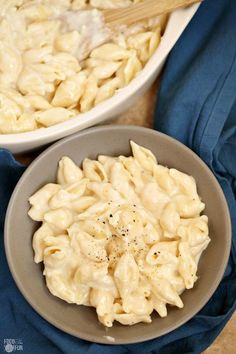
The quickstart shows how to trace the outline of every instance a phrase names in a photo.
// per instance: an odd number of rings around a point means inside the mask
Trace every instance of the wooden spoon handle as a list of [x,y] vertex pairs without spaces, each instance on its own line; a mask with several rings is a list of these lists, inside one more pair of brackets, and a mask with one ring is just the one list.
[[113,9],[106,10],[103,12],[105,20],[105,23],[114,26],[118,25],[123,24],[129,25],[142,20],[167,13],[178,8],[187,6],[197,2],[201,2],[203,0],[146,0],[142,2],[125,8]]

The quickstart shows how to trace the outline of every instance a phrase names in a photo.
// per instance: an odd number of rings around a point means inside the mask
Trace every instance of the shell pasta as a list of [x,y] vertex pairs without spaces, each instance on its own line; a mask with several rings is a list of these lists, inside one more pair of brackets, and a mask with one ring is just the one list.
[[95,307],[100,322],[110,328],[115,320],[124,325],[131,325],[141,322],[151,323],[151,315],[154,310],[162,317],[167,316],[167,304],[180,308],[184,306],[180,296],[185,289],[191,289],[197,280],[197,270],[200,257],[210,241],[208,233],[208,217],[201,214],[205,207],[198,194],[194,178],[178,170],[160,165],[151,151],[131,141],[133,156],[128,157],[122,156],[115,157],[99,155],[97,161],[85,158],[80,169],[69,157],[63,157],[59,162],[56,182],[47,184],[29,198],[30,207],[29,216],[34,220],[42,223],[33,236],[34,259],[36,263],[44,262],[44,274],[48,288],[52,294],[70,303]]
[[0,134],[18,133],[51,126],[69,119],[80,113],[86,112],[101,102],[109,98],[132,81],[141,70],[159,45],[166,20],[166,16],[151,19],[128,27],[122,26],[112,30],[106,27],[101,10],[108,8],[124,7],[139,1],[123,0],[91,1],[43,0],[0,0]]

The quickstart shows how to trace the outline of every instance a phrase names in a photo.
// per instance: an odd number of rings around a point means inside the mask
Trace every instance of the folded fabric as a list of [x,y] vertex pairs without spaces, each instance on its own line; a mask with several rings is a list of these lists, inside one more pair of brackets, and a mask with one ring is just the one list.
[[224,326],[235,309],[236,280],[235,269],[236,260],[235,256],[236,230],[236,203],[235,199],[236,187],[236,84],[236,25],[236,2],[232,0],[205,0],[173,50],[166,65],[158,101],[158,107],[155,120],[155,128],[175,137],[190,147],[205,160],[217,177],[224,191],[230,207],[233,226],[233,242],[230,260],[223,280],[208,304],[192,319],[176,330],[164,336],[144,343],[120,346],[104,345],[89,343],[64,333],[51,325],[39,316],[30,306],[19,292],[10,274],[5,257],[3,242],[3,226],[6,209],[10,196],[17,181],[23,172],[25,167],[16,162],[8,151],[0,149],[0,257],[1,261],[0,274],[0,338],[2,351],[8,343],[21,343],[24,353],[45,354],[57,354],[62,353],[75,354],[114,354],[138,353],[143,354],[153,353],[170,354],[181,354],[200,353],[209,346]]
[[[187,352],[200,353],[202,349],[208,347],[220,332],[236,308],[236,186],[236,40],[236,2],[232,0],[210,0],[204,2],[192,22],[176,45],[168,59],[159,95],[155,118],[155,128],[179,140],[196,152],[209,166],[217,178],[225,194],[230,209],[233,233],[233,238],[230,259],[223,280],[211,300],[194,319],[184,326],[188,332],[180,341],[176,348],[177,352],[183,353]],[[203,322],[207,331],[196,334],[196,326]],[[172,353],[173,346],[170,344],[167,348],[167,353]]]

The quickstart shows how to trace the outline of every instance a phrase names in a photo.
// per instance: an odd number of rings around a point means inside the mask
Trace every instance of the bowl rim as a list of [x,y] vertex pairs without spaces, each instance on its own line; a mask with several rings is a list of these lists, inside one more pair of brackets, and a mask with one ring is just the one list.
[[[50,323],[64,332],[81,339],[96,343],[117,345],[124,344],[130,344],[143,342],[160,337],[161,336],[169,333],[183,325],[197,314],[206,304],[210,299],[220,283],[223,277],[228,261],[230,254],[232,238],[232,232],[231,219],[227,201],[220,185],[216,178],[210,169],[200,157],[184,144],[173,138],[165,134],[149,128],[131,125],[101,125],[103,126],[94,127],[77,132],[77,133],[64,138],[53,144],[45,150],[28,166],[16,185],[9,201],[5,218],[4,231],[4,244],[7,261],[11,274],[19,290],[28,303],[39,315]],[[160,331],[159,336],[148,335],[148,333],[139,339],[110,342],[102,337],[94,339],[93,334],[79,336],[75,330],[67,330],[61,323],[47,315],[36,303],[34,303],[24,286],[22,280],[18,278],[17,270],[14,266],[14,258],[9,247],[8,236],[8,230],[11,222],[12,210],[16,196],[20,192],[21,186],[25,179],[29,177],[34,168],[47,154],[52,152],[65,143],[69,143],[70,141],[85,135],[102,131],[106,131],[107,132],[117,130],[118,128],[121,131],[127,130],[141,132],[145,131],[156,136],[163,136],[167,141],[173,142],[179,146],[196,159],[201,169],[202,167],[208,174],[211,181],[215,186],[218,192],[225,211],[226,221],[226,235],[227,235],[225,251],[222,255],[222,259],[221,266],[218,271],[218,279],[214,278],[209,288],[207,295],[202,297],[193,313],[185,316],[184,320],[176,321],[169,330]]]
[[[0,145],[4,145],[10,148],[32,143],[40,145],[42,143],[67,136],[80,130],[103,121],[108,117],[104,118],[110,111],[114,110],[121,105],[125,101],[135,95],[137,91],[143,87],[144,83],[148,82],[155,73],[159,66],[161,66],[170,51],[194,15],[201,3],[196,3],[184,9],[179,9],[172,12],[168,21],[165,33],[170,37],[168,43],[166,43],[164,34],[159,46],[140,72],[138,74],[128,85],[119,90],[110,98],[100,103],[87,112],[78,114],[70,119],[56,124],[52,126],[40,128],[32,131],[10,134],[0,134]],[[176,25],[175,34],[174,36],[167,31],[174,21],[180,21],[182,18],[183,23],[182,27]]]

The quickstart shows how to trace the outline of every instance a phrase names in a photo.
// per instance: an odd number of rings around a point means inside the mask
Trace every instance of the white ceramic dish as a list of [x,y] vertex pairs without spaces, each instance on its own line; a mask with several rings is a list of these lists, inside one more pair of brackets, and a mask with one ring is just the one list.
[[136,99],[142,95],[150,86],[154,81],[160,72],[170,51],[194,15],[198,8],[199,4],[173,12],[170,17],[168,24],[160,45],[145,67],[135,79],[127,86],[114,95],[113,97],[101,103],[91,110],[65,122],[46,128],[39,129],[35,131],[17,134],[0,135],[0,147],[6,148],[10,150],[14,153],[19,153],[28,151],[52,142],[83,129],[119,115],[133,105]]

